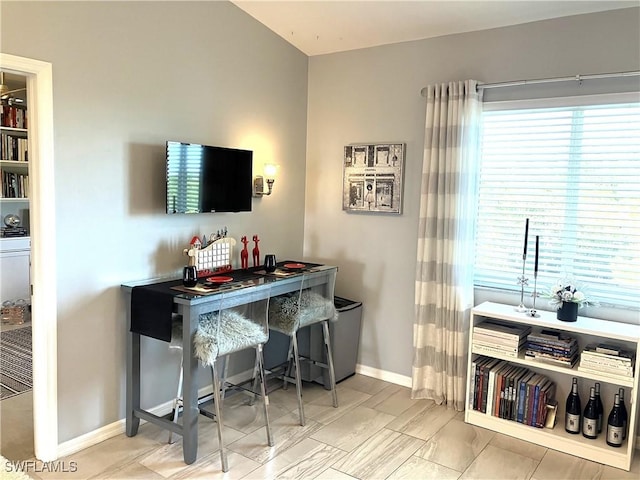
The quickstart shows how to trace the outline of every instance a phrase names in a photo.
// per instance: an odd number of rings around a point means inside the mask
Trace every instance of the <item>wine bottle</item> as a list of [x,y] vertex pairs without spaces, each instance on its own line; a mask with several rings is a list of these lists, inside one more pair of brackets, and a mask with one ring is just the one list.
[[565,413],[565,429],[568,433],[575,434],[579,434],[581,430],[581,424],[580,420],[581,414],[581,405],[578,388],[577,378],[574,376],[571,391],[567,398]]
[[590,387],[590,395],[583,414],[582,431],[583,436],[589,439],[596,439],[598,434],[597,429],[597,421],[598,417],[597,412],[597,405],[595,395],[595,387]]
[[628,422],[627,421],[628,419],[626,407],[624,401],[624,390],[623,388],[619,388],[620,409],[623,426],[623,440],[625,440],[627,435]]
[[596,409],[597,415],[597,431],[599,435],[602,431],[603,419],[603,415],[604,411],[603,406],[600,395],[600,383],[596,382],[594,386],[595,392]]
[[621,413],[619,394],[614,394],[614,405],[608,417],[607,430],[606,442],[609,446],[616,447],[621,447],[623,440],[623,423]]

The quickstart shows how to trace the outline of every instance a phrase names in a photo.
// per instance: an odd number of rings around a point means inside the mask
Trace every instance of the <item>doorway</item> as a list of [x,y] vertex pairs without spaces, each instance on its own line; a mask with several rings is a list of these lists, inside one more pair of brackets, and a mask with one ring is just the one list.
[[0,53],[0,63],[3,71],[26,77],[27,109],[29,113],[29,126],[28,149],[30,153],[29,176],[30,191],[31,265],[32,343],[33,359],[33,424],[35,457],[43,461],[51,461],[57,458],[58,441],[57,388],[57,295],[56,286],[55,199],[53,135],[52,65],[46,62]]

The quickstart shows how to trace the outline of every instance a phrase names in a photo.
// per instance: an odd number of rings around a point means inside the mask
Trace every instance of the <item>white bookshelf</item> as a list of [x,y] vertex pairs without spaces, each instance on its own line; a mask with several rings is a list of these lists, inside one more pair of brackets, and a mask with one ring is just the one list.
[[[638,412],[638,395],[639,375],[637,367],[632,378],[602,374],[595,374],[579,371],[576,366],[572,368],[525,359],[523,350],[517,358],[493,354],[475,352],[473,348],[473,326],[489,319],[532,326],[532,330],[551,329],[563,331],[577,338],[580,350],[588,343],[594,342],[619,344],[636,353],[636,357],[640,359],[640,326],[625,324],[599,319],[581,317],[575,322],[563,322],[556,319],[555,312],[538,311],[540,317],[532,317],[515,311],[514,306],[485,302],[472,309],[469,342],[469,353],[467,373],[467,399],[470,394],[469,389],[473,388],[471,362],[480,355],[493,357],[526,367],[533,371],[546,375],[556,382],[557,422],[554,429],[538,428],[507,420],[467,408],[464,415],[466,422],[566,453],[629,471],[634,453]],[[577,377],[581,383],[580,394],[584,406],[588,397],[588,387],[597,380],[603,386],[602,399],[604,406],[603,431],[595,441],[582,436],[567,433],[564,428],[565,403],[572,377]],[[620,387],[625,387],[625,401],[628,411],[628,436],[620,449],[606,445],[606,422],[613,403],[613,394]]]

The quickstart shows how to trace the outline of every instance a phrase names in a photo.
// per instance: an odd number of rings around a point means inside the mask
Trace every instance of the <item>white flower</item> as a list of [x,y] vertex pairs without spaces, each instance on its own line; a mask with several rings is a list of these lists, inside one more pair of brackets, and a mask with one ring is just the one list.
[[560,308],[565,302],[577,303],[580,308],[587,305],[597,306],[599,305],[597,301],[591,300],[588,299],[582,286],[574,281],[571,277],[566,277],[558,281],[554,286],[550,288],[549,292],[546,296],[549,300],[550,305],[556,309]]

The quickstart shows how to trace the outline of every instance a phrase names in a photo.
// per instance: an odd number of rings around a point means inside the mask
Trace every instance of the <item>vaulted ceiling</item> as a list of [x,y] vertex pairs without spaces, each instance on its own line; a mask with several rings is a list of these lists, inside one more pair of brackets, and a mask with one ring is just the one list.
[[262,23],[306,54],[310,56],[427,38],[525,23],[547,19],[629,7],[640,6],[640,1],[559,1],[531,0],[474,1],[440,0],[390,1],[343,1],[337,0],[311,1],[231,0],[234,4]]

